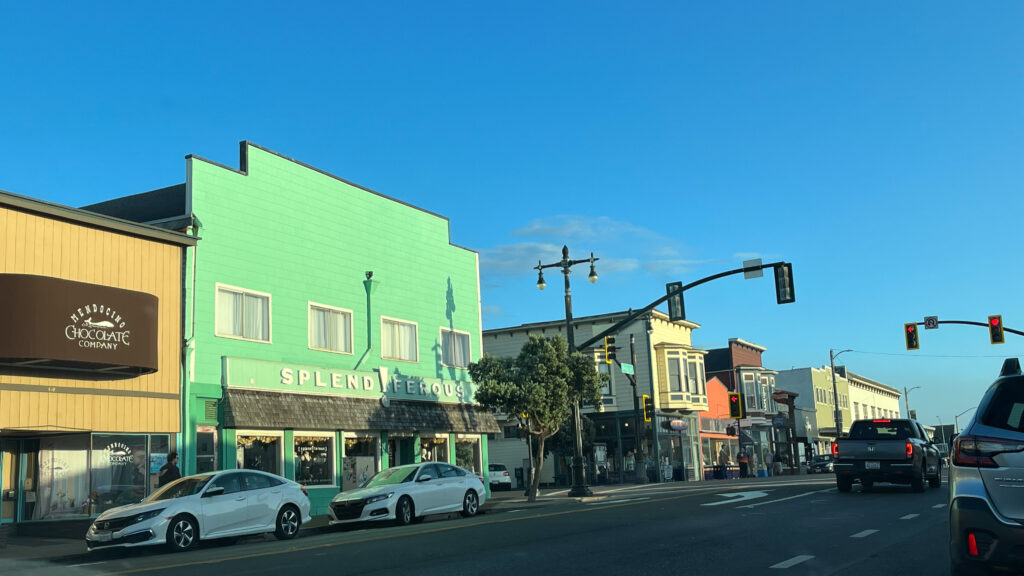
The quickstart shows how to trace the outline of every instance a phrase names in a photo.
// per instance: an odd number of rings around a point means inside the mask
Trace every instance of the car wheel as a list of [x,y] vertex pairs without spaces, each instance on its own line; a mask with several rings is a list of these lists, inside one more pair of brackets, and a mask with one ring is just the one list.
[[479,506],[479,499],[477,494],[473,489],[466,492],[463,501],[463,505],[461,514],[465,517],[472,517],[477,513]]
[[935,468],[937,468],[935,476],[928,481],[931,488],[938,488],[941,486],[942,472],[942,465],[940,461]]
[[844,477],[837,477],[836,481],[838,492],[850,492],[852,487],[852,479]]
[[911,481],[911,487],[914,492],[924,492],[926,485],[926,475],[924,463],[914,472],[914,475]]
[[411,524],[415,517],[415,512],[412,500],[407,496],[402,496],[399,500],[396,506],[396,517],[395,521],[397,525],[403,526]]
[[173,551],[184,551],[190,549],[195,546],[199,539],[199,530],[195,520],[188,516],[181,515],[174,518],[171,522],[168,528],[166,540],[167,546]]
[[282,508],[279,512],[277,517],[275,535],[278,540],[288,540],[293,538],[298,534],[301,524],[301,517],[298,510],[293,506],[289,505]]

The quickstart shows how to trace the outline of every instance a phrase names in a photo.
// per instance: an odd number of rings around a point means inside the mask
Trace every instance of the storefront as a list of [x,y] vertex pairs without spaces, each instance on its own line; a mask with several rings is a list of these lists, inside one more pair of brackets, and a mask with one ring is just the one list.
[[471,382],[401,376],[382,368],[370,372],[277,363],[241,358],[224,358],[226,376],[221,429],[217,432],[224,440],[223,468],[259,469],[302,482],[309,492],[314,515],[326,513],[327,502],[340,490],[356,488],[381,469],[394,465],[430,461],[454,463],[485,478],[486,434],[500,431],[491,412],[473,404],[473,386]]
[[116,506],[140,500],[156,488],[158,471],[175,445],[180,413],[182,266],[184,248],[196,241],[180,234],[105,218],[83,211],[0,193],[0,231],[7,231],[5,256],[0,254],[0,296],[7,304],[0,332],[0,523],[85,519]]

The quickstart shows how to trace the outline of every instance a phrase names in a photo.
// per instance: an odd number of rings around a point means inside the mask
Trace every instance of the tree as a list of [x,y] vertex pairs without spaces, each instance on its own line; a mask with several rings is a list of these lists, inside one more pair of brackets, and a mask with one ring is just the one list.
[[567,423],[571,415],[571,405],[578,400],[583,404],[599,404],[601,400],[600,386],[606,376],[598,374],[593,357],[577,352],[569,354],[566,340],[559,335],[550,339],[532,334],[516,358],[485,356],[478,362],[469,364],[469,372],[477,387],[475,398],[481,405],[514,416],[527,434],[527,441],[537,448],[533,453],[534,473],[527,491],[528,500],[533,503],[536,499],[546,440],[559,432]]

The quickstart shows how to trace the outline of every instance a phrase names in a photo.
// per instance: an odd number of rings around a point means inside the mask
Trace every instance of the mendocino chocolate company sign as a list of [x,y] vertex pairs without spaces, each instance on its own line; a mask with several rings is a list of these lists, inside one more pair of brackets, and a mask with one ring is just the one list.
[[158,299],[154,295],[128,290],[34,275],[0,274],[0,298],[9,305],[0,310],[0,363],[39,368],[92,369],[106,373],[142,374],[157,371]]

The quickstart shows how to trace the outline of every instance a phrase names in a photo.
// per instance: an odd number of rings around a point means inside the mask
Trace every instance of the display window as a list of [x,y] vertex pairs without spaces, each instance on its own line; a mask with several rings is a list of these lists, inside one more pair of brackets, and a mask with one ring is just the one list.
[[282,435],[256,432],[250,433],[240,431],[236,437],[236,460],[237,468],[242,469],[259,470],[279,475],[283,475],[282,464],[282,450],[283,440]]
[[447,436],[435,436],[433,437],[421,436],[421,461],[427,461],[442,462],[449,463],[449,458],[448,440]]
[[480,438],[477,436],[464,436],[460,435],[456,440],[456,465],[472,472],[478,475],[482,475],[481,448]]
[[377,472],[380,452],[379,439],[372,437],[346,437],[344,441],[345,445],[345,452],[343,460],[342,489],[345,490],[360,487]]
[[293,441],[293,451],[295,475],[294,480],[307,486],[328,486],[335,485],[335,478],[333,464],[335,460],[334,443],[334,435],[324,434],[296,432]]

